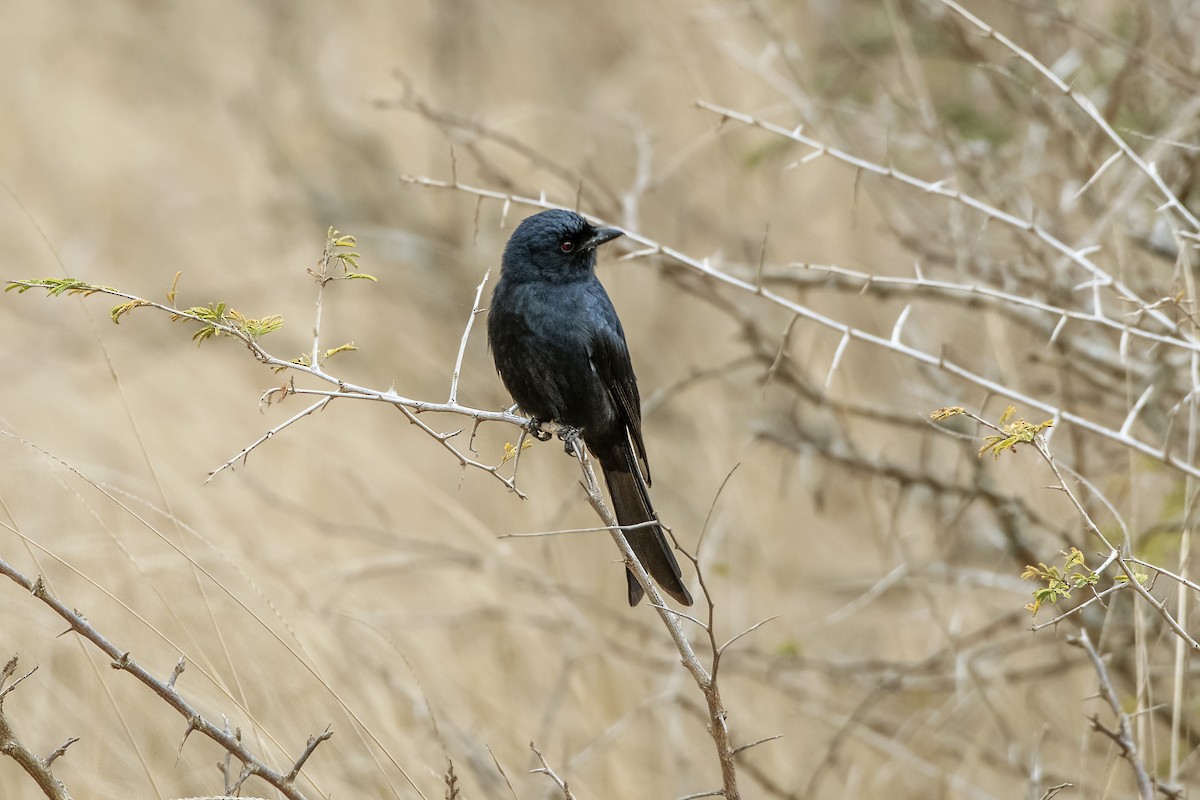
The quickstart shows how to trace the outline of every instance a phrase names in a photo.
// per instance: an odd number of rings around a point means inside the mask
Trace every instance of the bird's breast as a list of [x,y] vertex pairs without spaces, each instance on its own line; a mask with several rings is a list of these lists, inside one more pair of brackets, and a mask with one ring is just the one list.
[[497,286],[489,312],[488,331],[496,366],[504,383],[519,406],[527,413],[538,418],[581,427],[583,422],[609,416],[611,402],[594,369],[591,348],[591,328],[587,321],[588,299],[584,293],[559,285],[551,287],[523,284],[508,286]]

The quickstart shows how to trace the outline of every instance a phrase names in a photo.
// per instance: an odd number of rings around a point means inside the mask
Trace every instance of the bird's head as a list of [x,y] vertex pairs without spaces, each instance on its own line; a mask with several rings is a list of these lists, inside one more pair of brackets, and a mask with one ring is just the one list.
[[597,228],[575,212],[553,208],[528,217],[519,224],[509,240],[502,259],[502,271],[511,280],[535,280],[566,281],[582,279],[591,275],[595,265],[596,247],[624,234],[616,228]]

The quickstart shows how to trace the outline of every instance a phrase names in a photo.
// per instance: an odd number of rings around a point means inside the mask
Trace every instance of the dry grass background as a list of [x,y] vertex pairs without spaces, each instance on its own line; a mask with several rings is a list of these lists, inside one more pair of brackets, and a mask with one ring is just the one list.
[[[1099,223],[1112,269],[1156,299],[1188,286],[1173,255],[1154,248],[1154,203],[1120,194],[1138,175],[1114,169],[1078,207],[1064,202],[1112,152],[1068,104],[937,3],[624,1],[592,6],[522,2],[80,4],[14,1],[0,6],[0,212],[5,280],[63,274],[161,299],[178,269],[181,304],[222,300],[251,315],[283,313],[287,325],[263,342],[280,356],[308,348],[314,288],[307,276],[330,225],[357,235],[364,268],[381,280],[333,285],[325,301],[324,342],[358,344],[329,367],[351,381],[442,401],[474,289],[525,209],[401,183],[404,174],[450,179],[452,146],[460,180],[573,205],[582,179],[581,209],[751,277],[768,227],[764,262],[782,294],[885,338],[910,298],[784,284],[789,262],[834,264],[879,275],[913,275],[913,264],[1071,303],[1056,255],[942,200],[822,159],[794,168],[806,149],[693,107],[699,98],[769,119],[932,181],[956,173],[960,187],[1079,242]],[[464,798],[556,796],[527,747],[533,739],[579,798],[674,798],[720,785],[700,697],[652,613],[625,607],[622,569],[605,534],[505,540],[498,535],[595,525],[571,464],[556,445],[535,446],[521,457],[522,502],[485,474],[464,470],[385,405],[341,402],[293,427],[205,486],[204,475],[302,405],[258,408],[258,393],[280,380],[227,339],[191,346],[190,329],[139,309],[113,327],[105,300],[6,294],[1,301],[0,556],[33,575],[146,666],[165,677],[181,653],[190,663],[178,686],[210,719],[228,718],[254,750],[284,767],[328,723],[336,733],[309,761],[302,784],[312,797],[439,797],[452,759]],[[852,343],[824,394],[838,334],[797,322],[770,387],[763,381],[790,315],[746,294],[714,287],[666,259],[617,260],[608,253],[599,270],[623,317],[644,394],[656,507],[689,549],[709,519],[702,556],[722,640],[771,615],[781,615],[728,653],[721,675],[736,743],[783,734],[739,757],[745,797],[1038,797],[1063,781],[1076,797],[1126,797],[1132,783],[1111,742],[1087,730],[1097,679],[1061,629],[1029,633],[1027,555],[1049,561],[1067,544],[1098,551],[1032,451],[977,461],[977,441],[948,438],[920,421],[933,408],[958,403],[996,419],[1007,402],[890,352]],[[80,797],[156,798],[219,793],[218,748],[195,735],[181,747],[184,721],[13,586],[0,587],[0,654],[40,668],[4,705],[25,743],[41,753],[80,735],[55,772]],[[1058,60],[1113,120],[1138,131],[1196,143],[1194,97],[1200,84],[1195,7],[1163,0],[1149,3],[977,4],[975,10],[1051,65]],[[980,309],[961,299],[917,304],[905,340],[929,353],[947,352],[984,375],[1117,427],[1151,381],[1174,400],[1178,363],[1149,350],[1147,369],[1111,369],[1117,337],[1079,335],[1078,350],[1045,346],[1055,320]],[[1066,426],[1054,441],[1062,457],[1110,496],[1151,560],[1177,569],[1192,487],[1180,474]],[[1147,764],[1167,780],[1171,683],[1184,679],[1156,617],[1124,596],[1090,617],[1132,710]],[[483,409],[507,404],[478,327],[466,355],[461,399]],[[1195,149],[1165,148],[1160,169],[1194,207]],[[1197,708],[1189,690],[1182,712],[1184,765],[1169,780],[1188,789]],[[1,759],[0,797],[37,797],[29,778]],[[514,429],[488,425],[476,441],[483,460],[496,463]],[[621,208],[643,158],[652,177],[633,218]],[[544,163],[489,137],[491,131],[528,146]],[[1136,427],[1150,442],[1166,423],[1158,416]]]

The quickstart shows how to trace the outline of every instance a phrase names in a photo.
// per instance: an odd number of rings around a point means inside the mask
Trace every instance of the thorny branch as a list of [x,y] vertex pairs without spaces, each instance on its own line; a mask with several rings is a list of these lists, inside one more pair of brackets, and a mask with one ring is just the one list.
[[[584,489],[593,508],[607,527],[624,559],[626,567],[634,574],[673,640],[684,665],[703,694],[706,702],[708,729],[714,743],[722,773],[722,789],[720,794],[728,800],[740,799],[734,756],[747,747],[736,748],[732,745],[727,717],[717,678],[721,655],[725,647],[764,624],[760,623],[732,638],[722,646],[717,646],[713,631],[714,606],[696,559],[680,549],[696,565],[702,593],[708,604],[708,619],[706,623],[670,608],[635,555],[620,525],[605,503],[597,477],[580,442],[574,439],[574,452],[581,465]],[[701,627],[709,638],[713,662],[707,667],[702,663],[682,629],[680,618],[688,619]]]
[[549,765],[541,751],[537,748],[534,742],[530,742],[530,749],[536,756],[542,766],[531,771],[532,773],[543,774],[550,778],[558,787],[561,792],[562,800],[575,800],[575,796],[571,791],[567,782],[556,773]]
[[1060,92],[1071,99],[1116,146],[1119,153],[1128,159],[1151,180],[1165,199],[1164,207],[1172,209],[1194,230],[1200,230],[1200,220],[1188,210],[1163,180],[1157,169],[1144,161],[1112,127],[1087,96],[1075,90],[1038,59],[953,0],[941,0],[943,4],[961,16],[987,36],[999,43],[1037,71]]
[[315,740],[310,739],[308,747],[286,774],[274,769],[246,747],[237,736],[209,721],[176,690],[174,681],[181,671],[177,665],[168,681],[160,680],[130,656],[129,651],[122,651],[99,632],[88,620],[50,594],[41,578],[31,579],[0,558],[0,573],[8,577],[50,608],[76,632],[112,659],[112,668],[127,672],[153,691],[187,720],[186,736],[193,732],[198,732],[215,742],[244,764],[239,783],[254,774],[268,783],[290,800],[307,800],[307,795],[294,784],[303,764],[318,744],[333,734],[328,729]]
[[[446,433],[439,432],[417,418],[422,413],[447,413],[470,417],[477,422],[505,422],[524,427],[529,423],[527,419],[505,411],[489,411],[465,406],[455,400],[443,403],[427,402],[401,396],[391,389],[384,391],[357,385],[326,372],[317,360],[307,364],[278,357],[265,350],[256,337],[230,324],[203,318],[195,314],[154,301],[147,300],[110,287],[88,286],[84,291],[90,294],[103,294],[124,299],[141,307],[154,308],[178,318],[190,320],[240,340],[260,363],[281,371],[292,371],[334,386],[332,390],[300,388],[291,381],[264,393],[264,402],[280,401],[290,395],[315,396],[322,399],[269,431],[209,474],[209,478],[247,458],[250,452],[296,422],[322,408],[330,399],[343,398],[377,401],[397,407],[409,420],[454,455],[462,466],[477,469],[490,475],[523,498],[523,494],[516,489],[514,479],[500,474],[500,465],[485,464],[468,456],[448,441],[463,431],[459,430]],[[53,288],[54,282],[33,280],[13,283],[26,288]],[[314,345],[319,356],[319,344]]]
[[1091,723],[1094,730],[1103,734],[1114,741],[1120,750],[1120,754],[1129,764],[1133,771],[1141,800],[1154,800],[1155,794],[1154,785],[1147,772],[1132,734],[1129,717],[1122,708],[1119,698],[1109,677],[1107,668],[1091,642],[1086,629],[1081,629],[1079,635],[1068,638],[1068,643],[1078,646],[1085,651],[1098,677],[1101,695],[1108,705],[1117,722],[1117,727],[1115,731],[1105,727],[1096,716],[1091,716]]
[[[631,256],[655,256],[674,261],[690,268],[696,274],[716,278],[727,286],[732,286],[741,291],[746,291],[748,286],[754,287],[754,293],[769,302],[788,310],[792,315],[788,321],[783,343],[780,347],[776,365],[783,360],[786,341],[799,319],[813,321],[837,333],[837,351],[827,375],[832,378],[842,358],[855,342],[865,342],[911,358],[920,363],[940,369],[990,393],[1000,384],[985,381],[957,366],[940,354],[922,351],[905,343],[907,337],[903,337],[905,320],[909,319],[907,308],[898,320],[890,338],[872,337],[869,333],[847,326],[843,326],[835,320],[823,319],[812,313],[803,314],[795,308],[798,304],[789,305],[789,301],[781,301],[779,294],[763,291],[763,282],[756,277],[751,281],[746,274],[733,273],[727,269],[717,269],[706,259],[701,260],[681,258],[661,245],[638,236],[635,240],[646,246]],[[1130,324],[1106,315],[1099,305],[1092,311],[1070,309],[1004,292],[984,287],[976,287],[965,284],[941,285],[942,282],[928,281],[919,274],[916,279],[897,279],[897,286],[922,292],[943,292],[949,294],[966,293],[971,296],[982,297],[999,307],[1019,306],[1041,314],[1051,315],[1051,322],[1055,322],[1052,316],[1059,315],[1050,338],[1052,344],[1066,325],[1085,325],[1101,327],[1122,337],[1120,359],[1126,358],[1126,345],[1128,340],[1143,340],[1152,344],[1163,345],[1164,349],[1183,350],[1194,353],[1200,350],[1200,345],[1193,336],[1181,334],[1182,329],[1163,329],[1152,324],[1153,330],[1146,329],[1137,324]],[[298,390],[289,385],[278,391],[278,396],[283,397],[291,393],[312,395],[321,398],[307,409],[276,428],[240,453],[213,473],[218,472],[244,458],[252,450],[276,433],[304,417],[322,408],[335,397],[355,397],[359,399],[372,399],[395,403],[411,422],[420,426],[423,431],[441,443],[466,466],[488,470],[497,478],[494,469],[470,460],[464,460],[464,455],[446,441],[457,433],[443,434],[419,421],[416,416],[426,410],[442,411],[450,413],[462,413],[473,417],[476,425],[486,419],[458,406],[456,389],[465,345],[470,332],[470,320],[463,335],[453,375],[448,403],[439,408],[428,404],[420,408],[414,401],[408,401],[409,405],[401,398],[373,397],[355,393],[340,381],[328,380],[338,388],[334,391]],[[1036,217],[1012,215],[1008,216],[997,208],[989,206],[983,209],[979,201],[957,192],[947,189],[942,182],[918,184],[917,179],[906,176],[891,169],[860,160],[856,161],[841,159],[861,171],[871,172],[904,183],[948,200],[963,207],[980,211],[994,223],[999,222],[1029,234],[1039,239],[1057,253],[1063,256],[1065,248],[1073,253],[1065,253],[1069,261],[1083,267],[1091,261],[1091,251],[1087,249],[1076,249],[1056,240],[1047,239],[1048,234],[1039,228]],[[1153,444],[1130,434],[1131,427],[1147,395],[1143,395],[1123,425],[1108,427],[1098,424],[1089,428],[1090,423],[1065,411],[1061,413],[1050,405],[1042,406],[1030,401],[1029,396],[1008,392],[1001,387],[999,393],[1054,415],[1057,422],[1069,422],[1100,437],[1162,460],[1190,475],[1195,475],[1195,463],[1185,458],[1176,460],[1170,453],[1169,437],[1165,437],[1163,446],[1160,450]],[[1094,118],[1109,134],[1113,130],[1104,122],[1104,117],[1088,104],[1084,105],[1081,101],[1087,101],[1086,96],[1078,95],[1051,71],[1047,71],[1039,62],[1030,57],[1026,59],[1061,91],[1069,96]],[[997,34],[989,27],[949,0],[944,0],[945,5],[966,18],[982,30],[987,35],[1023,59],[1028,55],[1009,40]],[[1139,317],[1146,316],[1153,320],[1162,307],[1163,300],[1147,302],[1139,298],[1131,301],[1136,308],[1134,312]],[[1091,278],[1095,286],[1113,291],[1115,285],[1118,296],[1125,287],[1112,279],[1111,275],[1093,272]],[[1129,150],[1128,155],[1162,190],[1167,191],[1153,164],[1138,161],[1136,154]],[[1108,592],[1116,592],[1118,588],[1136,587],[1145,591],[1135,579],[1130,579],[1127,584],[1120,584],[1095,596],[1084,605],[1099,600]],[[842,153],[819,145],[820,149],[805,158],[805,162],[827,155],[840,159]],[[1111,552],[1122,568],[1128,570],[1125,562],[1150,566],[1128,555],[1123,556],[1114,548]],[[1120,147],[1123,143],[1117,140],[1118,150],[1093,176],[1093,180],[1129,147]],[[561,782],[542,758],[542,765],[563,791],[564,797],[570,797],[565,781]],[[1161,570],[1165,574],[1193,591],[1197,586],[1183,577]],[[1168,191],[1168,206],[1186,214],[1186,208]],[[451,188],[467,191],[475,191],[481,202],[487,195],[459,184],[456,174]],[[641,571],[634,569],[653,600],[657,596]],[[319,353],[314,335],[312,363],[315,368],[320,369],[318,358]],[[627,545],[620,544],[623,538],[617,530],[613,529],[615,539],[628,559]],[[464,122],[459,119],[450,119],[446,121],[447,127],[464,128]],[[478,312],[479,298],[483,287],[482,283],[476,294],[475,306],[470,317],[471,321]],[[521,143],[510,138],[508,145],[518,144],[528,153],[538,153],[536,149],[526,147]],[[626,223],[637,227],[630,221],[636,219],[636,211],[632,212],[626,207]],[[481,138],[492,138],[494,132],[481,128],[476,130]],[[1060,784],[1047,791],[1045,797],[1049,799],[1056,791],[1069,784]],[[502,198],[507,212],[510,200],[521,200],[514,195],[508,195]],[[711,107],[723,115],[723,119],[738,119],[740,118]],[[428,108],[417,102],[416,106],[423,113],[432,116]],[[718,796],[722,791],[695,795],[690,797]],[[655,603],[661,616],[663,607],[660,597]],[[543,195],[540,203],[533,203],[542,207],[549,207]],[[514,417],[502,420],[518,424],[521,419]],[[712,637],[711,610],[707,631]],[[1069,401],[1062,404],[1063,409],[1072,407]],[[733,280],[728,280],[718,277],[723,273]],[[877,285],[883,285],[886,279],[879,279]],[[787,57],[788,51],[781,49],[781,54]],[[868,284],[873,280],[871,276],[866,276]],[[608,521],[610,525],[616,525],[609,516]],[[757,127],[771,130],[756,122]],[[321,302],[318,298],[318,319]],[[752,8],[763,4],[751,3]],[[761,265],[758,274],[764,274]],[[173,685],[174,675],[168,685]],[[715,648],[718,655],[722,648]],[[416,179],[422,183],[428,179]],[[520,442],[518,442],[518,455],[520,452]],[[1147,599],[1155,601],[1146,593]],[[1170,614],[1165,617],[1170,623]],[[510,489],[515,487],[506,482]],[[639,177],[642,172],[639,163]],[[639,156],[644,151],[639,148]],[[1063,483],[1061,474],[1058,480]],[[1062,488],[1068,491],[1064,483]],[[712,675],[717,673],[714,667]],[[328,379],[317,375],[322,380]]]
[[65,785],[52,774],[51,765],[73,743],[79,740],[73,736],[43,759],[29,749],[18,738],[4,711],[3,705],[6,698],[18,685],[36,671],[36,667],[10,684],[9,680],[15,673],[19,661],[14,655],[5,665],[0,673],[0,754],[9,756],[32,778],[49,800],[72,800]]
[[1039,436],[1034,439],[1035,447],[1054,473],[1060,487],[1068,497],[1090,532],[1096,537],[1109,549],[1110,561],[1119,567],[1127,584],[1149,604],[1163,618],[1174,633],[1183,641],[1194,650],[1200,650],[1200,645],[1180,624],[1166,607],[1165,603],[1156,599],[1144,585],[1128,562],[1128,558],[1109,542],[1077,497],[1065,481],[1044,439]]
[[[322,398],[257,439],[210,474],[209,478],[245,459],[254,449],[301,419],[323,409],[335,398],[367,399],[390,403],[410,421],[455,456],[461,465],[487,471],[524,499],[511,478],[500,475],[497,466],[484,465],[453,446],[449,440],[463,431],[438,432],[417,416],[429,411],[470,415],[476,422],[499,421],[525,426],[528,421],[510,412],[487,412],[463,406],[456,400],[461,366],[473,322],[482,310],[480,304],[488,275],[477,286],[472,309],[461,337],[447,403],[430,403],[401,397],[393,391],[381,392],[347,382],[326,373],[321,366],[320,323],[330,257],[327,249],[320,272],[314,272],[318,285],[312,349],[306,361],[285,361],[267,352],[253,335],[240,328],[105,287],[89,286],[81,291],[111,295],[208,326],[242,341],[259,361],[278,370],[292,370],[335,385],[337,390],[297,388],[292,380],[263,394],[263,402],[272,402],[296,394]],[[723,778],[722,796],[734,800],[739,797],[734,766],[735,749],[730,740],[725,711],[715,675],[725,647],[760,627],[761,622],[718,647],[712,629],[713,605],[709,598],[709,624],[670,609],[634,554],[617,522],[604,504],[603,493],[578,441],[574,442],[582,468],[588,496],[675,642],[685,665],[704,694],[709,710],[709,727],[721,763]],[[200,718],[180,699],[173,686],[182,669],[182,661],[165,684],[156,680],[79,619],[73,626],[116,659],[115,666],[129,671],[156,691],[189,718],[189,731],[198,730],[224,745],[244,766],[227,790],[236,790],[249,776],[257,774],[275,785],[290,785],[313,749],[332,734],[328,732],[309,739],[308,746],[287,776],[271,771],[244,748],[239,737]],[[703,666],[679,625],[681,618],[693,621],[707,631],[713,654],[711,668]],[[52,288],[53,282],[23,281],[20,286]],[[57,603],[41,587],[39,597],[49,604]]]
[[[626,231],[624,239],[644,245],[630,257],[659,256],[684,266],[707,278],[756,296],[793,314],[836,332],[842,337],[843,347],[851,341],[862,342],[900,354],[918,363],[941,370],[987,392],[1051,415],[1057,424],[1067,423],[1168,465],[1189,476],[1200,478],[1200,467],[1171,452],[1169,439],[1161,448],[1119,429],[1113,428],[975,372],[939,354],[932,354],[894,338],[883,337],[839,321],[765,288],[760,290],[752,280],[741,279],[715,267],[706,259],[698,259],[638,233]],[[423,177],[405,176],[404,181],[425,187],[458,191],[501,201],[506,209],[513,203],[544,209],[564,207],[543,199],[500,192],[459,183]],[[1175,330],[1176,325],[1166,318],[1165,324]],[[1185,341],[1195,341],[1189,334]],[[612,224],[600,219],[601,224]],[[745,118],[752,124],[754,118]]]
[[[1095,572],[1099,574],[1105,571],[1110,564],[1116,564],[1124,582],[1097,593],[1091,598],[1047,623],[1032,627],[1035,631],[1050,626],[1078,613],[1088,606],[1121,588],[1130,587],[1149,604],[1164,620],[1172,631],[1193,650],[1200,650],[1200,645],[1168,610],[1165,603],[1156,599],[1142,582],[1130,563],[1146,564],[1132,558],[1113,545],[1101,530],[1076,494],[1065,480],[1044,436],[1040,433],[1034,433],[1027,443],[1033,446],[1052,471],[1057,481],[1057,488],[1066,495],[1089,533],[1102,543],[1108,554],[1106,560]],[[1009,431],[973,413],[960,409],[955,410],[1003,436],[1010,435]]]

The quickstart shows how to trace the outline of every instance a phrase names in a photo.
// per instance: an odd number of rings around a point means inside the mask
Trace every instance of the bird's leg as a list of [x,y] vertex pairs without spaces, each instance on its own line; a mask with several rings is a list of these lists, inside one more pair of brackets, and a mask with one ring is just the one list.
[[557,433],[559,438],[564,444],[564,452],[572,456],[576,455],[581,433],[580,429],[575,427],[563,425],[559,425]]
[[533,416],[530,421],[527,427],[528,432],[537,440],[543,442],[548,441],[552,435],[551,433],[542,429],[543,421]]

